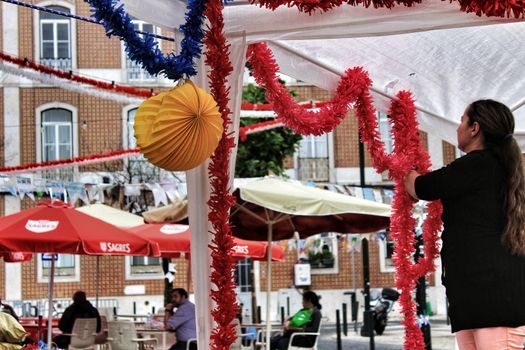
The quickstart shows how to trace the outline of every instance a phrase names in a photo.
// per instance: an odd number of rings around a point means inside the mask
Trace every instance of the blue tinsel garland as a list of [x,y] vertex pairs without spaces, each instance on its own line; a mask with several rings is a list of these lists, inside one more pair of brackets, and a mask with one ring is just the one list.
[[181,52],[178,56],[171,53],[165,57],[158,47],[158,43],[148,36],[142,38],[135,33],[133,24],[129,16],[125,11],[122,4],[118,5],[118,0],[85,0],[92,8],[92,17],[103,24],[108,37],[117,36],[124,41],[128,57],[133,61],[141,64],[144,69],[151,75],[162,73],[171,79],[176,80],[183,78],[187,78],[196,74],[194,59],[201,56],[201,45],[204,34],[202,27],[204,19],[203,13],[206,0],[188,0],[188,10],[185,16],[187,22],[178,29],[185,35],[181,43]]

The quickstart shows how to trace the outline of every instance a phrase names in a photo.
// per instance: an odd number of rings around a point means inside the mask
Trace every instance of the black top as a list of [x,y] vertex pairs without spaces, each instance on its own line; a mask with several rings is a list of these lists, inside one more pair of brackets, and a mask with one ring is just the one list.
[[472,152],[456,160],[446,167],[418,177],[415,182],[415,190],[418,198],[425,200],[441,199],[443,206],[442,219],[445,227],[441,237],[443,242],[441,253],[443,268],[442,281],[446,288],[453,332],[468,329],[503,326],[514,327],[525,325],[525,258],[512,255],[502,244],[500,239],[506,220],[503,206],[506,187],[504,171],[495,155],[489,149]]
[[98,310],[88,301],[80,303],[74,303],[67,307],[59,321],[59,329],[64,333],[72,333],[74,323],[77,318],[97,318],[97,333],[100,332],[101,327],[101,323],[100,316]]

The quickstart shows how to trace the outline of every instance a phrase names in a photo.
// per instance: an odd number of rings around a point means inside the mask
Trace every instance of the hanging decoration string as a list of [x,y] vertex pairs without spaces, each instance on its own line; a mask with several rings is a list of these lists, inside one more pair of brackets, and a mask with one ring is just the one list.
[[98,22],[102,23],[108,37],[115,36],[119,37],[125,44],[127,55],[132,61],[140,64],[150,75],[157,75],[162,73],[168,78],[176,81],[182,78],[188,78],[197,74],[194,60],[200,58],[201,52],[201,44],[204,34],[202,27],[204,21],[203,12],[205,8],[206,0],[189,0],[187,5],[186,22],[179,30],[183,33],[184,37],[180,44],[181,50],[180,55],[169,54],[165,57],[156,43],[150,36],[142,38],[135,33],[133,24],[123,5],[119,5],[117,0],[85,0],[92,8],[92,16]]
[[229,130],[232,123],[230,116],[231,112],[227,105],[229,100],[229,90],[226,86],[228,76],[233,72],[233,67],[229,58],[229,46],[226,41],[223,31],[222,0],[209,0],[206,7],[205,14],[210,23],[204,39],[206,63],[210,69],[208,74],[210,91],[217,103],[223,119],[223,134],[218,146],[213,155],[208,169],[210,178],[211,189],[210,198],[208,202],[209,210],[208,219],[213,229],[214,234],[211,247],[212,264],[211,281],[215,286],[209,293],[216,306],[211,312],[213,318],[216,324],[211,333],[211,350],[228,350],[237,338],[236,330],[232,322],[238,312],[238,305],[236,301],[235,286],[233,273],[234,263],[232,251],[234,245],[229,220],[229,212],[235,202],[235,198],[231,193],[230,184],[229,162],[232,150],[235,146],[234,138]]
[[[345,4],[352,6],[356,6],[380,8],[386,8],[390,9],[398,5],[402,5],[407,7],[411,7],[421,3],[421,0],[325,0],[321,1],[317,0],[250,0],[250,3],[254,4],[274,10],[280,6],[295,7],[301,12],[311,14],[316,11],[326,12]],[[450,2],[459,1],[461,11],[468,12],[474,12],[477,16],[500,17],[506,17],[525,18],[525,1],[493,0],[489,1],[485,0],[449,0]]]
[[16,166],[0,167],[0,173],[5,174],[13,174],[34,172],[46,170],[93,164],[117,160],[133,156],[140,155],[140,150],[136,147],[135,149],[131,149],[115,151],[105,153],[79,157],[43,162],[37,162]]
[[239,128],[239,139],[244,142],[249,134],[252,134],[265,131],[274,129],[279,127],[283,127],[285,125],[279,120],[270,120],[272,121],[267,121],[253,124]]
[[390,111],[395,152],[388,156],[379,134],[375,109],[369,91],[372,83],[364,69],[356,68],[347,70],[339,83],[334,97],[327,106],[323,106],[318,112],[305,113],[304,109],[294,101],[277,80],[278,67],[268,47],[263,44],[249,45],[248,55],[254,77],[259,85],[266,89],[266,98],[272,103],[280,121],[295,132],[318,135],[333,130],[346,115],[344,106],[354,102],[354,109],[361,135],[373,160],[375,170],[379,173],[388,170],[391,177],[396,183],[391,221],[391,233],[396,240],[394,259],[396,267],[396,286],[401,292],[400,302],[404,317],[405,333],[405,349],[424,350],[423,338],[415,318],[416,308],[411,296],[412,291],[418,278],[429,274],[435,269],[433,261],[439,254],[438,245],[438,233],[441,228],[441,206],[439,202],[429,203],[426,208],[428,215],[423,227],[423,235],[426,257],[414,265],[413,261],[415,221],[412,217],[413,204],[404,190],[403,179],[411,168],[416,164],[422,172],[428,171],[430,166],[429,158],[419,139],[416,112],[411,94],[407,92],[401,92],[397,95],[398,100],[392,102]]
[[14,66],[9,66],[0,62],[0,71],[12,75],[21,77],[47,85],[54,86],[63,89],[89,95],[123,104],[139,104],[145,99],[141,98],[136,98],[121,94],[106,91],[82,84],[76,83],[65,79],[59,78],[42,73],[25,69],[21,69]]
[[[241,110],[260,111],[273,111],[274,107],[272,104],[256,104],[244,102],[242,103],[241,104]],[[319,108],[325,106],[329,104],[329,102],[323,101],[319,102],[303,102],[299,104],[303,107],[311,109],[315,108]]]
[[0,52],[0,59],[17,65],[22,68],[28,68],[38,72],[50,75],[80,83],[93,86],[102,89],[115,92],[124,93],[130,95],[146,98],[153,96],[152,92],[147,90],[137,89],[132,87],[120,85],[112,83],[103,82],[95,79],[88,78],[75,74],[71,71],[67,72],[33,62],[27,59],[18,58],[2,52]]
[[[60,11],[52,8],[35,5],[15,0],[1,0],[4,2],[14,4],[20,6],[29,8],[37,10],[41,12],[46,12],[65,17],[83,21],[95,24],[102,25],[102,23],[96,21],[90,18],[85,17],[73,14]],[[149,36],[166,41],[170,41],[174,42],[176,39],[165,36],[157,34],[135,29],[134,31],[138,34]]]

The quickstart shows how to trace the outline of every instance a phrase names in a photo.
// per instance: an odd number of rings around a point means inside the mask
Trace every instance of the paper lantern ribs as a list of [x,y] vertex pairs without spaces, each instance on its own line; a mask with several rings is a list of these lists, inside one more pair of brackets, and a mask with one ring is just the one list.
[[194,168],[209,158],[216,148],[221,138],[223,130],[223,121],[217,105],[212,96],[196,86],[188,79],[184,84],[166,92],[161,93],[143,102],[137,110],[134,126],[134,131],[138,146],[143,154],[153,164],[168,171],[182,171]]

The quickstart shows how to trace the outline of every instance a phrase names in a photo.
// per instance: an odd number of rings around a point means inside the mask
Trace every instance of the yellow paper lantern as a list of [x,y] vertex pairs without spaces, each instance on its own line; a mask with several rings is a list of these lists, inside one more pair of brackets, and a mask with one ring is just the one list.
[[212,96],[196,86],[189,79],[184,84],[166,92],[161,93],[143,102],[138,109],[135,117],[134,132],[138,147],[147,159],[153,164],[161,168],[172,171],[182,171],[192,169],[207,160],[217,147],[223,133],[223,121],[217,105]]

